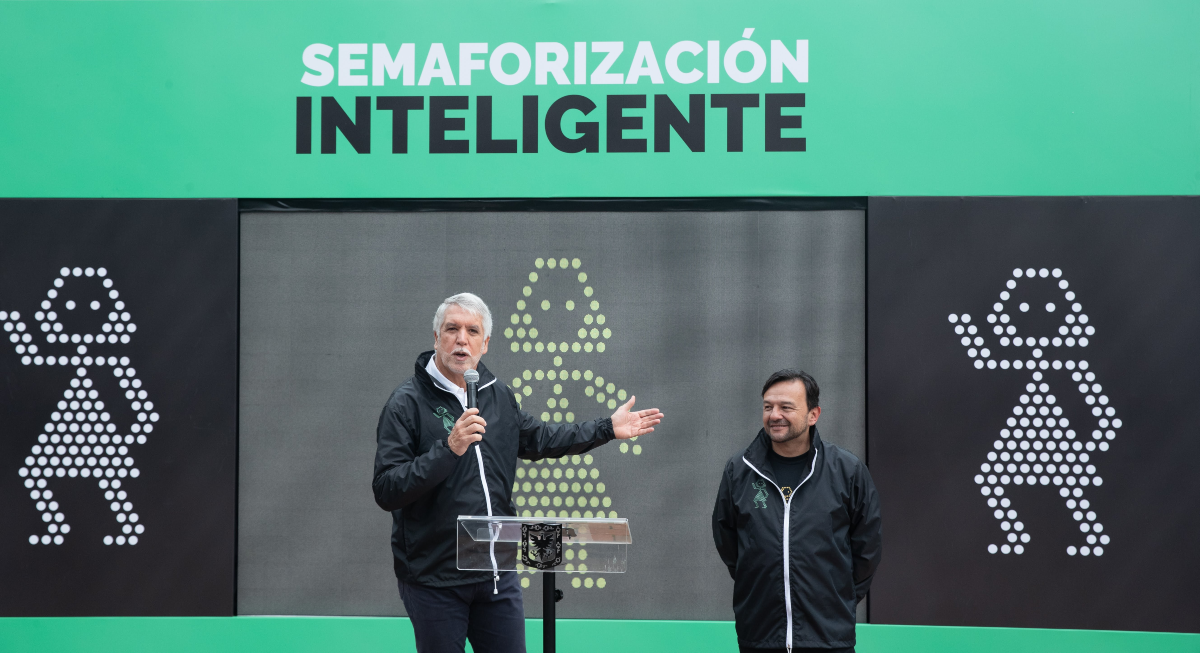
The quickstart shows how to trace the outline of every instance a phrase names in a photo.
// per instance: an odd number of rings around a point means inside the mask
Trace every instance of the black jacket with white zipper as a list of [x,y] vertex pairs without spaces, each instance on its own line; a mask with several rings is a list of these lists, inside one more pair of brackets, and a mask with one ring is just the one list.
[[786,503],[768,460],[769,436],[762,429],[744,453],[732,457],[725,467],[712,517],[714,540],[719,554],[734,580],[733,606],[739,646],[755,648],[841,648],[855,645],[855,607],[867,592],[881,556],[881,524],[878,496],[866,466],[849,452],[821,440],[814,426],[811,431],[814,456],[811,468]]
[[493,579],[493,573],[457,570],[456,543],[457,516],[464,515],[516,516],[516,509],[511,497],[517,457],[534,460],[582,453],[614,439],[610,418],[603,418],[580,424],[546,424],[521,410],[511,389],[493,376],[481,363],[477,367],[480,377],[476,403],[487,426],[483,439],[458,457],[447,445],[449,431],[464,411],[457,397],[438,386],[425,369],[434,352],[428,350],[417,358],[414,375],[394,391],[382,411],[377,428],[377,448],[372,486],[376,503],[393,515],[392,547],[395,573],[401,581],[436,587],[449,587]]

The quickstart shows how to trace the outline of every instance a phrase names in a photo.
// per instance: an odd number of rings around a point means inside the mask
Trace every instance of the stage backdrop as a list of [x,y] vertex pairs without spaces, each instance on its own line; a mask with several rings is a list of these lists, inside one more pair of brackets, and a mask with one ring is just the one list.
[[[709,516],[725,460],[746,446],[761,426],[759,389],[768,374],[782,367],[803,367],[823,385],[821,434],[861,456],[864,448],[864,220],[862,211],[703,213],[440,213],[242,214],[241,447],[238,607],[241,614],[402,614],[389,549],[391,518],[373,503],[370,487],[378,415],[390,392],[412,374],[415,357],[433,346],[432,315],[443,298],[466,289],[482,295],[494,312],[495,326],[485,364],[522,395],[524,409],[546,420],[582,421],[608,415],[629,395],[637,395],[639,407],[660,407],[667,419],[655,433],[563,462],[519,465],[522,486],[514,495],[521,511],[574,510],[630,518],[633,537],[628,574],[566,578],[560,617],[660,619],[731,619],[732,584],[713,548]],[[537,487],[529,472],[565,468],[588,471],[593,487],[564,493]],[[527,616],[540,616],[540,578],[525,575]]]
[[887,552],[872,594],[872,621],[881,623],[1166,631],[1193,631],[1200,606],[1200,568],[1191,557],[1200,536],[1200,486],[1194,468],[1200,456],[1200,407],[1190,390],[1200,387],[1200,257],[1200,201],[1194,198],[930,199],[871,199],[868,226],[868,416],[872,472],[879,486],[887,523]]
[[231,615],[234,609],[236,440],[237,212],[233,201],[10,201],[0,203],[0,460],[0,615]]

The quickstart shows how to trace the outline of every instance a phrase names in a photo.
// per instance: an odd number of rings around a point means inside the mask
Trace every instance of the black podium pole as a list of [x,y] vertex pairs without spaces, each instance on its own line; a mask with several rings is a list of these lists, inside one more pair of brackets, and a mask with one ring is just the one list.
[[555,653],[556,647],[555,616],[555,604],[557,600],[557,594],[555,586],[555,573],[547,571],[542,572],[544,590],[543,597],[543,636],[544,640],[543,649],[544,653]]

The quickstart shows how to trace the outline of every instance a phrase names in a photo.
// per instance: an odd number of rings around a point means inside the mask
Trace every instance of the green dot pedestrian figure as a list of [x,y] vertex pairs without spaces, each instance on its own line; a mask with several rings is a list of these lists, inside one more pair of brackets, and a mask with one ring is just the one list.
[[[573,422],[580,416],[610,411],[631,400],[631,393],[609,374],[613,357],[614,325],[581,258],[561,256],[536,257],[530,270],[521,274],[514,305],[502,333],[520,370],[509,382],[521,407],[548,423]],[[600,457],[610,464],[616,459],[641,456],[643,445],[635,438],[620,444],[606,456],[582,455],[566,459],[519,463],[514,493],[519,514],[526,517],[615,518],[621,516],[620,506],[608,487]],[[565,571],[587,570],[584,545],[569,545]],[[572,587],[592,588],[592,584],[573,578]],[[530,578],[523,578],[522,587],[530,587]]]

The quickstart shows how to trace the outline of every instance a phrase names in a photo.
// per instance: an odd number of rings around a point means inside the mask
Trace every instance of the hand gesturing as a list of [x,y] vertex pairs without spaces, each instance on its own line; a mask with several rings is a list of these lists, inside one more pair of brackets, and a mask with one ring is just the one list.
[[631,396],[627,402],[618,408],[611,418],[614,432],[616,439],[627,439],[653,432],[655,426],[663,419],[664,415],[659,409],[655,408],[638,411],[630,411],[637,397]]

